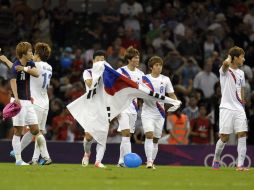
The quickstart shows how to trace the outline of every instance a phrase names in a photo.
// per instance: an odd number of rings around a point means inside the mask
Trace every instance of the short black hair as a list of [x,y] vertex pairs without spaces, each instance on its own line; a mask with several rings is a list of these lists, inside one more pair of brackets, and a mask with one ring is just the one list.
[[95,57],[100,56],[104,56],[106,59],[106,54],[104,50],[98,50],[96,51],[95,51],[93,55],[93,59],[95,59]]

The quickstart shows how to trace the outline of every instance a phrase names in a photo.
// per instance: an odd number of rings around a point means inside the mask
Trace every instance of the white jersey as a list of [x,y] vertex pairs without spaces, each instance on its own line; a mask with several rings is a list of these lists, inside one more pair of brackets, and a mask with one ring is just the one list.
[[[83,76],[84,82],[89,79],[92,79],[92,70],[90,69],[86,69],[85,71],[84,69]],[[85,82],[86,90],[87,92],[89,88]]]
[[244,112],[244,108],[242,102],[241,92],[241,88],[245,86],[245,80],[244,73],[243,71],[239,69],[235,69],[235,70],[230,68],[224,73],[221,66],[219,71],[220,73],[220,81],[222,97],[221,100],[220,108],[224,108],[232,110],[243,110]]
[[[170,80],[167,76],[161,75],[160,75],[156,78],[152,77],[151,74],[146,74],[148,75],[143,76],[143,83],[147,86],[153,91],[164,95],[167,93],[174,93],[174,90],[172,84]],[[142,117],[153,118],[165,118],[165,115],[164,104],[156,101],[150,101],[144,100],[143,106],[142,109]]]
[[33,104],[34,104],[44,109],[49,109],[49,100],[47,92],[48,86],[50,82],[50,80],[52,76],[52,66],[47,63],[42,61],[40,62],[35,62],[35,65],[39,72],[39,76],[38,78],[31,76],[30,80],[31,96],[33,100]]
[[[126,66],[124,66],[116,70],[120,73],[124,75],[130,79],[136,82],[137,83],[142,83],[142,76],[144,76],[144,73],[138,69],[136,67],[134,71],[128,70],[130,69]],[[121,113],[124,113],[137,114],[138,110],[137,99],[136,97],[132,102],[132,104],[126,109]]]

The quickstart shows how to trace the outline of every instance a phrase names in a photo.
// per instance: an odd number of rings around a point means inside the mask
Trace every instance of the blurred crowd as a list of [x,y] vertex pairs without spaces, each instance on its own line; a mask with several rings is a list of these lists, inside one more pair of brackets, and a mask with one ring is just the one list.
[[[249,125],[248,144],[254,144],[254,82],[253,75],[254,69],[253,65],[254,57],[254,0],[236,0],[232,1],[224,0],[168,0],[158,1],[148,0],[144,1],[138,0],[107,0],[103,1],[105,9],[98,11],[91,11],[77,12],[69,7],[71,0],[59,0],[57,6],[51,7],[51,0],[43,0],[41,6],[38,10],[33,10],[25,0],[0,0],[0,46],[3,53],[13,60],[15,59],[15,46],[20,41],[28,41],[34,44],[39,41],[47,42],[54,50],[49,62],[53,68],[52,82],[48,90],[50,101],[50,108],[47,123],[47,139],[52,140],[74,141],[83,140],[83,133],[82,129],[69,113],[65,106],[86,92],[82,75],[83,71],[91,67],[93,51],[104,49],[107,55],[107,61],[116,69],[124,65],[123,56],[127,47],[132,46],[138,49],[141,55],[140,69],[145,73],[149,73],[147,66],[147,60],[153,55],[161,56],[164,61],[163,74],[170,77],[177,96],[183,103],[182,107],[177,112],[167,115],[161,143],[178,144],[214,144],[218,137],[219,104],[221,95],[219,80],[219,68],[222,62],[227,56],[227,50],[235,45],[242,47],[245,51],[245,64],[242,68],[245,73],[246,81],[245,95],[246,99],[245,107]],[[8,82],[8,69],[4,64],[0,64],[0,93],[1,109],[8,102],[11,93]],[[180,142],[172,142],[169,135],[171,128],[184,124],[187,138]],[[12,133],[11,128],[12,122],[0,120],[0,138],[10,138]],[[120,138],[116,130],[118,125],[117,119],[111,123],[108,142],[120,142]],[[136,143],[143,143],[144,136],[140,119],[136,123],[136,131],[131,140]],[[235,138],[233,134],[231,143],[235,145]],[[88,3],[93,1],[84,1]]]

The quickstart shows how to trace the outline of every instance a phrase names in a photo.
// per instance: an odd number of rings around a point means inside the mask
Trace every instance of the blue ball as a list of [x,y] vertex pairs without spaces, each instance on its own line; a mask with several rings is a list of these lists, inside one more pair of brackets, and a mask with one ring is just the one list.
[[142,164],[142,160],[140,156],[138,154],[134,153],[128,153],[130,154],[126,154],[124,157],[124,163],[126,167],[130,168],[134,168],[138,167]]

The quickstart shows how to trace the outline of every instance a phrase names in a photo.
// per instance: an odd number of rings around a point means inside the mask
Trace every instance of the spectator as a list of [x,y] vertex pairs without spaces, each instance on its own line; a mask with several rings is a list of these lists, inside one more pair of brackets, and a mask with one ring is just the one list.
[[214,93],[214,88],[213,90],[214,85],[218,80],[217,76],[211,71],[212,69],[212,61],[211,59],[207,59],[203,70],[201,71],[195,76],[193,86],[196,89],[201,89],[203,92],[205,96],[205,98],[210,98]]
[[200,104],[199,107],[199,114],[198,118],[192,119],[190,123],[190,133],[191,143],[194,144],[213,144],[213,129],[210,121],[207,117],[207,109],[205,104]]

